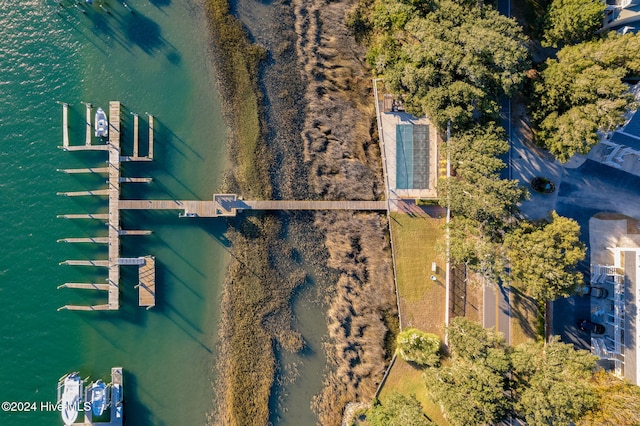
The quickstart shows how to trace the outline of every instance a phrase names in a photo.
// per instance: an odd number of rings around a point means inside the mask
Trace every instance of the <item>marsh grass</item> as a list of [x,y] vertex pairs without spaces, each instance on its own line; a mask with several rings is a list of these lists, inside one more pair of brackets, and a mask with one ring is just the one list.
[[[277,248],[286,251],[279,238],[282,222],[273,214],[245,214],[229,221],[230,230],[227,236],[232,243],[230,264],[222,297],[216,408],[211,420],[215,424],[238,425],[262,425],[268,422],[269,414],[268,402],[276,371],[274,349],[278,345],[292,351],[300,350],[303,345],[302,337],[291,329],[290,296],[304,280],[304,273],[296,272],[292,259],[283,259],[276,271],[271,262],[270,250]],[[268,173],[269,155],[263,143],[264,125],[261,120],[261,93],[258,83],[260,61],[265,57],[264,49],[249,42],[241,23],[230,14],[227,0],[209,0],[207,4],[216,61],[216,67],[226,120],[229,127],[229,152],[233,166],[226,177],[223,190],[232,190],[246,197],[265,199],[271,198],[272,189]]]

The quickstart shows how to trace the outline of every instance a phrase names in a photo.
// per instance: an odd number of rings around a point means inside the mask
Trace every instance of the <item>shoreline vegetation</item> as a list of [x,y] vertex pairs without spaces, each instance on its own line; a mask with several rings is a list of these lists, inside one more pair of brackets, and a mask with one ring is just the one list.
[[[282,350],[297,352],[304,348],[304,338],[292,328],[291,298],[308,277],[300,266],[300,254],[315,269],[317,293],[326,295],[323,303],[329,332],[324,345],[328,364],[322,391],[310,402],[322,425],[340,425],[345,404],[352,401],[370,401],[391,357],[398,324],[386,216],[376,213],[334,212],[262,213],[247,212],[229,221],[230,260],[221,301],[220,339],[217,363],[216,399],[209,423],[229,425],[263,425],[271,421],[270,400],[278,386],[277,353]],[[250,43],[247,28],[230,12],[228,0],[206,0],[220,92],[229,136],[230,170],[226,173],[222,190],[257,199],[304,197],[311,199],[383,199],[380,156],[375,137],[375,119],[368,73],[361,59],[365,55],[344,24],[345,13],[355,4],[353,0],[339,1],[326,5],[319,1],[276,1],[271,7],[275,16],[262,18],[279,30],[265,35],[278,49],[269,49]],[[282,29],[282,16],[291,17],[295,24]],[[277,61],[260,64],[269,54],[277,55]],[[303,87],[304,97],[294,95],[296,87]],[[283,116],[292,124],[283,127]]]

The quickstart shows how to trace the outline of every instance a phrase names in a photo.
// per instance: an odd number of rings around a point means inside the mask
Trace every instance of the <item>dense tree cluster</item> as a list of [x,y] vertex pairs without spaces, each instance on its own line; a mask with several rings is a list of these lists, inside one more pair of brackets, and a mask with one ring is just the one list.
[[601,27],[606,6],[605,2],[598,0],[552,0],[550,5],[544,18],[544,32],[542,38],[542,45],[556,47],[560,44],[568,44],[586,41],[594,37]]
[[585,259],[586,251],[586,246],[579,240],[580,228],[577,222],[572,219],[559,216],[556,212],[552,212],[551,221],[537,226],[527,222],[521,222],[517,228],[506,236],[505,241],[506,254],[510,262],[511,268],[511,277],[525,292],[539,301],[551,300],[561,297],[566,297],[575,293],[583,283],[582,273],[576,271],[577,264]]
[[482,126],[478,125],[451,138],[447,145],[452,166],[456,174],[442,182],[438,190],[447,195],[440,200],[450,207],[453,217],[450,227],[450,258],[455,263],[462,263],[485,276],[492,277],[500,277],[504,268],[504,257],[500,246],[506,233],[514,221],[513,216],[517,209],[517,203],[526,198],[528,192],[515,181],[500,178],[500,173],[506,166],[500,158],[508,149],[503,129],[490,122]]
[[624,115],[627,109],[634,106],[633,99],[623,79],[640,75],[640,35],[630,33],[623,35],[613,33],[605,38],[564,48],[558,52],[557,59],[549,59],[539,77],[534,83],[533,113],[532,117],[537,128],[536,137],[539,143],[544,146],[561,161],[566,161],[575,153],[586,154],[598,141],[598,132],[609,132],[625,122]]
[[493,424],[498,423],[507,415],[510,405],[510,400],[507,394],[508,382],[506,375],[509,369],[509,365],[504,338],[500,334],[483,328],[479,325],[462,318],[454,318],[448,331],[450,349],[452,354],[451,362],[438,369],[428,369],[424,374],[427,391],[432,400],[441,406],[449,422],[455,426],[462,426],[487,423]]
[[594,408],[598,400],[597,395],[590,381],[597,357],[584,350],[575,350],[572,345],[562,343],[556,338],[547,343],[533,343],[520,345],[514,348],[507,346],[502,335],[463,318],[454,318],[448,330],[451,359],[440,368],[427,369],[424,375],[427,391],[430,397],[441,406],[449,422],[453,425],[471,425],[489,423],[495,424],[509,416],[523,419],[530,425],[568,425],[582,418],[589,410]]
[[497,98],[502,94],[513,94],[524,80],[524,73],[528,68],[528,55],[522,30],[515,21],[500,14],[491,7],[479,7],[476,2],[457,2],[450,0],[378,0],[366,21],[360,8],[352,17],[352,27],[370,29],[370,36],[368,60],[377,73],[384,76],[386,85],[394,92],[406,94],[405,102],[411,111],[419,115],[426,114],[441,130],[450,122],[453,129],[464,129],[485,118],[496,119],[498,109]]
[[371,426],[426,426],[435,425],[424,415],[420,404],[414,396],[405,396],[395,392],[388,397],[383,406],[379,400],[374,400],[371,409],[368,410],[366,416],[367,423]]
[[511,355],[511,376],[515,399],[514,408],[516,413],[531,426],[562,425],[570,425],[583,416],[590,409],[596,406],[597,397],[589,381],[595,369],[597,357],[584,350],[575,350],[572,345],[562,343],[557,336],[547,343],[526,343],[513,348]]

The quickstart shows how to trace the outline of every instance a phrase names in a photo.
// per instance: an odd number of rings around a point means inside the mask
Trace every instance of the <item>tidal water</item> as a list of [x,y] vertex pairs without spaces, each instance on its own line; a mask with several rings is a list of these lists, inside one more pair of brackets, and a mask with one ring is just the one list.
[[131,111],[140,113],[144,141],[147,111],[156,117],[155,162],[146,164],[125,164],[123,176],[153,177],[151,184],[124,184],[123,197],[209,199],[217,187],[225,159],[225,132],[213,76],[206,23],[200,0],[125,0],[106,0],[102,9],[96,5],[75,7],[76,0],[0,0],[0,301],[0,401],[36,402],[35,412],[0,412],[0,425],[62,425],[59,412],[42,410],[42,403],[55,402],[58,377],[75,370],[85,377],[109,379],[111,366],[124,367],[125,421],[131,425],[203,425],[211,408],[219,298],[226,262],[225,224],[215,219],[180,219],[175,212],[123,212],[123,229],[151,229],[153,235],[124,237],[121,242],[123,256],[155,255],[157,267],[157,306],[147,311],[137,306],[136,269],[122,267],[121,311],[93,312],[56,311],[61,305],[106,303],[106,294],[84,290],[55,289],[64,282],[105,282],[106,268],[60,266],[65,259],[106,259],[106,248],[95,245],[56,243],[59,238],[106,235],[106,226],[99,221],[57,219],[57,214],[106,212],[106,198],[71,198],[56,196],[56,192],[104,188],[104,176],[66,175],[55,171],[59,168],[104,166],[106,153],[64,152],[57,148],[62,142],[62,101],[70,103],[71,144],[84,144],[84,100],[107,110],[109,99],[123,102],[124,151],[132,149]]

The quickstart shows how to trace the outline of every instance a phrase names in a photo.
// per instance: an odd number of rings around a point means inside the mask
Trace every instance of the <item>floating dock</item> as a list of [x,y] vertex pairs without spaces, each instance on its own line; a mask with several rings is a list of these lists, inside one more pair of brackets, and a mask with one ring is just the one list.
[[[109,136],[107,144],[91,144],[91,140],[83,145],[70,145],[68,139],[67,123],[68,104],[63,103],[63,149],[67,151],[93,151],[100,150],[108,152],[108,168],[57,169],[66,174],[91,173],[108,174],[108,188],[85,191],[59,192],[61,196],[75,197],[84,196],[108,196],[108,213],[66,214],[58,216],[67,219],[98,219],[107,221],[108,229],[108,237],[70,238],[59,239],[60,242],[75,243],[91,243],[108,244],[108,258],[99,260],[68,260],[60,263],[65,265],[104,267],[108,268],[108,276],[106,285],[82,284],[63,284],[61,288],[93,289],[107,291],[108,299],[106,304],[89,306],[67,305],[60,308],[71,310],[119,310],[119,286],[121,266],[137,266],[139,270],[138,290],[139,296],[138,301],[139,305],[148,309],[156,305],[155,260],[154,256],[143,256],[135,258],[120,258],[120,236],[133,235],[149,235],[150,231],[120,229],[120,210],[178,210],[180,217],[198,218],[229,217],[245,210],[341,210],[364,211],[386,211],[388,203],[384,201],[319,201],[297,200],[243,200],[235,194],[214,194],[211,200],[204,201],[194,200],[121,200],[121,183],[148,183],[152,179],[144,177],[121,177],[121,163],[129,161],[152,161],[154,154],[154,116],[148,113],[148,152],[146,156],[140,156],[139,137],[139,115],[133,113],[134,135],[132,156],[123,155],[121,148],[121,106],[119,101],[111,101],[109,105]],[[90,104],[87,104],[88,122],[90,126]]]
[[[89,404],[85,405],[86,410],[81,410],[79,414],[83,413],[84,417],[83,421],[74,423],[73,426],[89,426],[93,425],[106,426],[123,426],[123,371],[122,367],[115,367],[111,369],[111,382],[107,387],[107,392],[110,392],[109,399],[109,407],[99,419],[94,420],[92,411]],[[85,392],[80,393],[84,397],[80,403],[89,402]],[[58,401],[60,401],[60,382],[58,388]],[[61,383],[66,376],[60,379]],[[83,383],[89,379],[88,378],[83,381]],[[108,412],[108,419],[106,419],[107,415]]]

